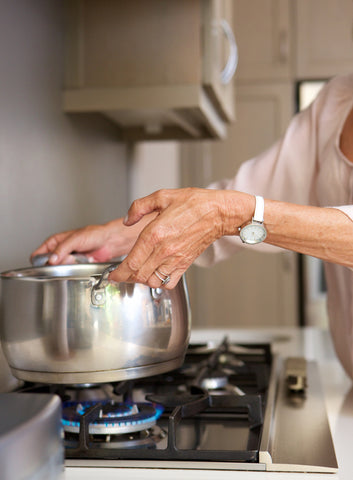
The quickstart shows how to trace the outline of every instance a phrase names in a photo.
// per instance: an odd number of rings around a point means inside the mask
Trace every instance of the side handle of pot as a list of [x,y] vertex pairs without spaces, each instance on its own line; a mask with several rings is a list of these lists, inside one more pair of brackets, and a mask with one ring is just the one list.
[[108,278],[109,274],[117,268],[118,264],[111,264],[104,270],[100,276],[99,280],[92,286],[91,293],[91,303],[95,306],[101,306],[105,304],[106,299],[106,295],[105,288],[108,283]]

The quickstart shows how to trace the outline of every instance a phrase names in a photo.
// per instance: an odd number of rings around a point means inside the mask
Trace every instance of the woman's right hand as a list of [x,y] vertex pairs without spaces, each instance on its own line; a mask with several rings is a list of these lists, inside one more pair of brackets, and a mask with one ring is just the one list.
[[37,249],[32,252],[31,259],[35,256],[41,254],[49,254],[49,258],[48,263],[52,265],[67,263],[74,263],[74,259],[71,254],[78,253],[85,255],[91,262],[106,262],[113,258],[128,254],[135,242],[140,232],[143,228],[152,218],[146,218],[144,222],[140,222],[134,228],[126,227],[123,223],[123,219],[120,218],[102,225],[90,225],[80,228],[55,234],[46,239]]

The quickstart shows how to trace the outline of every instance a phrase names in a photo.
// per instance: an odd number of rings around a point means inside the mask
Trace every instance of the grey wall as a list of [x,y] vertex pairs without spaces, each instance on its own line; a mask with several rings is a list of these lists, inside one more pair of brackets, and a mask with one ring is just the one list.
[[116,140],[114,125],[99,115],[81,115],[69,116],[61,112],[61,96],[64,74],[64,29],[62,0],[0,0],[0,270],[27,266],[30,252],[49,234],[89,223],[100,223],[125,214],[128,206],[128,187],[126,147]]

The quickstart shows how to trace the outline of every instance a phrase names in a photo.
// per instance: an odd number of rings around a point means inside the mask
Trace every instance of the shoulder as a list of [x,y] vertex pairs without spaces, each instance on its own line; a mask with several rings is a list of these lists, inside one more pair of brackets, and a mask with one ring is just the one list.
[[317,134],[325,145],[325,139],[329,140],[332,135],[336,135],[342,129],[344,121],[352,107],[353,103],[353,74],[342,76],[336,76],[329,80],[320,91],[317,97],[313,102],[306,110],[302,112],[304,116],[308,118],[317,131]]
[[353,74],[342,76],[338,76],[334,77],[327,82],[319,94],[315,103],[319,104],[323,107],[328,104],[331,106],[339,107],[343,107],[347,104],[353,102]]
[[326,87],[327,89],[337,91],[335,90],[339,90],[351,92],[353,91],[353,73],[349,74],[340,76],[336,76],[332,78],[327,82]]

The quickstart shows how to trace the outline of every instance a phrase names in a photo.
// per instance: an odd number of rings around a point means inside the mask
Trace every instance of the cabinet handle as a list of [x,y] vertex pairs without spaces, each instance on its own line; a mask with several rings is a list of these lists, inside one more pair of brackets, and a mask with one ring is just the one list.
[[225,85],[229,83],[233,77],[237,68],[238,62],[238,50],[234,35],[232,29],[229,24],[225,19],[221,19],[221,27],[223,32],[229,43],[229,54],[227,62],[224,68],[221,73],[221,82]]

